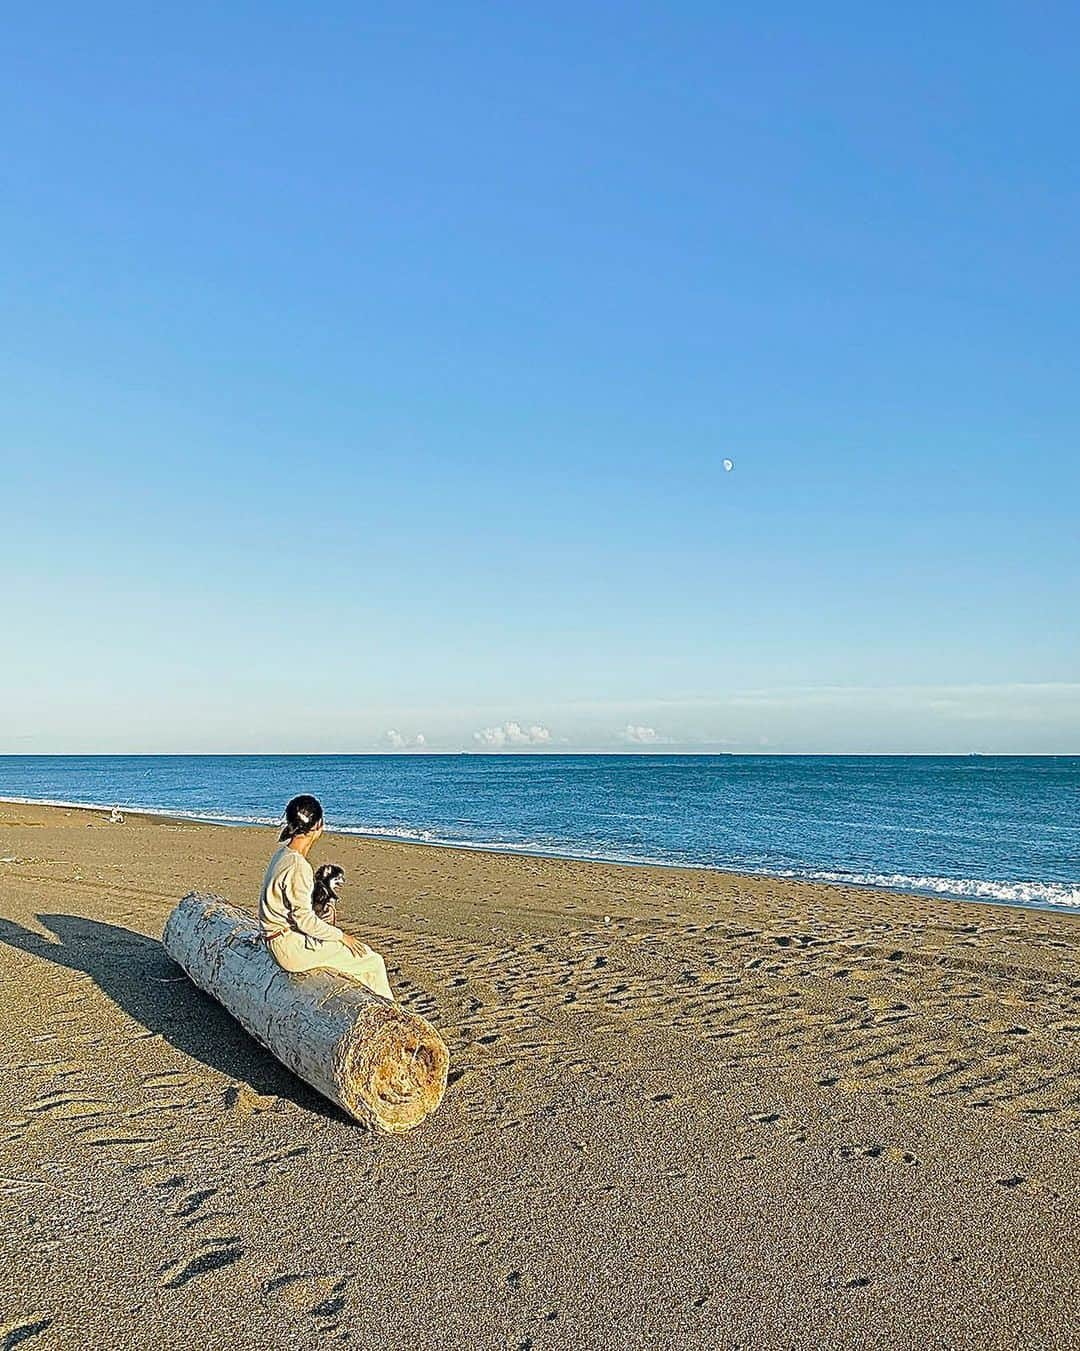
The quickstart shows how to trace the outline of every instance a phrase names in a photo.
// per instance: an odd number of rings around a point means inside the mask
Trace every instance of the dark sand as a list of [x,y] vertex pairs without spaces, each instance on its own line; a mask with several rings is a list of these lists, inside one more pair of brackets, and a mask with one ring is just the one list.
[[616,867],[326,837],[315,854],[349,869],[344,922],[384,951],[399,998],[437,1024],[451,1048],[451,1085],[437,1115],[404,1138],[368,1135],[290,1075],[171,966],[157,942],[169,908],[193,886],[253,904],[272,833],[135,817],[116,827],[95,813],[0,804],[0,973],[3,982],[0,1333],[4,1347],[397,1348],[1062,1348],[1080,1345],[1076,1203],[1080,1197],[1080,921],[1059,915],[693,871]]

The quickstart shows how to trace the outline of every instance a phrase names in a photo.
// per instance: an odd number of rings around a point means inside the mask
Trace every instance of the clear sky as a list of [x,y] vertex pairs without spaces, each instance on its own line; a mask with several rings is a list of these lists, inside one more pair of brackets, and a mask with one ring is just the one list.
[[3,137],[0,257],[5,652],[0,668],[0,751],[327,750],[500,748],[1080,752],[1080,272],[1078,13],[1073,4],[532,4],[287,5],[19,5],[6,13],[0,85]]

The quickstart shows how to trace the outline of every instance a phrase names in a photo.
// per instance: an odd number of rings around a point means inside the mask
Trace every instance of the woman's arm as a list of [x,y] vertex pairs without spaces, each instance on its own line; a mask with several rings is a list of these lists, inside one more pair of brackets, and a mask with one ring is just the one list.
[[324,941],[343,940],[343,931],[335,925],[329,924],[315,914],[311,905],[310,883],[305,875],[308,870],[293,864],[284,874],[282,884],[292,923],[298,931],[308,936]]

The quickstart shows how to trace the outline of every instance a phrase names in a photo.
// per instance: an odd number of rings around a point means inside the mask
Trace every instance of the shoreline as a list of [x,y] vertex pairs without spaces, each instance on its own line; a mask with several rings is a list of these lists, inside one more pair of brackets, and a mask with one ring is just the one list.
[[[761,879],[801,886],[822,886],[907,897],[918,901],[982,907],[991,906],[1043,913],[1080,916],[1080,903],[964,895],[926,888],[902,887],[854,879],[797,875],[790,872],[745,872],[702,863],[686,863],[657,859],[633,859],[593,855],[543,848],[531,849],[510,844],[492,844],[432,839],[415,839],[404,835],[352,827],[327,828],[325,835],[474,854],[585,863],[618,868],[638,868],[697,872],[734,879]],[[30,806],[108,814],[116,805],[123,813],[151,820],[189,822],[193,824],[228,828],[265,830],[276,828],[278,822],[154,807],[130,806],[120,803],[90,803],[61,800],[0,796],[0,805]],[[1051,885],[1016,881],[986,885]]]

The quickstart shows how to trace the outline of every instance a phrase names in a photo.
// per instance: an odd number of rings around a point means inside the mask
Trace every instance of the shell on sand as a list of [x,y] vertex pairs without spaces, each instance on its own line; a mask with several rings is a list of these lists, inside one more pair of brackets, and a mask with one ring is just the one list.
[[422,1017],[337,974],[322,970],[294,976],[281,969],[267,950],[253,917],[217,896],[191,892],[171,912],[162,937],[165,950],[198,987],[222,1004],[243,1027],[294,1073],[367,1127],[393,1133],[410,1130],[438,1107],[446,1087],[449,1053],[440,1035]]

